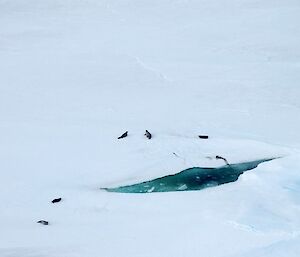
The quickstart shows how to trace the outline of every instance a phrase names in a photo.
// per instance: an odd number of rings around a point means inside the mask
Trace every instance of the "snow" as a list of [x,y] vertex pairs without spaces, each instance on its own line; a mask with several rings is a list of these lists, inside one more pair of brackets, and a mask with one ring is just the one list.
[[[300,256],[300,163],[300,120],[300,86],[300,31],[299,22],[300,2],[296,0],[154,0],[150,1],[142,0],[0,0],[0,178],[1,184],[0,203],[0,257],[34,257],[156,256],[261,257]],[[223,165],[223,161],[210,158],[217,155],[224,156],[231,163],[274,157],[280,157],[240,176],[237,182],[194,192],[181,192],[134,195],[107,193],[98,188],[138,182],[177,172],[193,166],[215,167]],[[49,226],[37,225],[38,220],[49,220]],[[149,141],[144,135],[147,128],[154,137]],[[198,139],[199,134],[209,134],[210,140]],[[116,140],[127,129],[129,133],[127,138]],[[52,204],[51,199],[62,197],[61,203]]]

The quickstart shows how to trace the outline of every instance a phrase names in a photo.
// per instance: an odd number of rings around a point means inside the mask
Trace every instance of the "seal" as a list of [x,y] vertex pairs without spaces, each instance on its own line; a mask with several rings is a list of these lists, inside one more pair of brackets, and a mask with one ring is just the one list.
[[120,139],[124,138],[128,136],[128,131],[127,131],[124,133],[119,137],[117,138]]
[[40,220],[36,223],[39,223],[43,225],[49,225],[49,222],[44,220]]
[[153,138],[152,137],[151,133],[147,130],[146,131],[144,135],[149,139]]
[[197,136],[201,139],[208,139],[210,137],[206,135],[199,135]]
[[57,203],[61,201],[63,199],[61,198],[55,198],[57,199],[53,199],[52,202],[53,203]]

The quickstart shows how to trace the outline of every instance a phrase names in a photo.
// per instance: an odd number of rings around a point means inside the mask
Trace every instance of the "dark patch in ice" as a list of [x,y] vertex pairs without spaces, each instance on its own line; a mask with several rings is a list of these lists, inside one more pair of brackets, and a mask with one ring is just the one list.
[[181,191],[200,190],[205,188],[210,187],[216,186],[236,181],[240,175],[249,170],[256,168],[260,163],[272,160],[273,159],[263,159],[260,160],[242,163],[228,165],[216,168],[207,168],[195,167],[184,170],[178,173],[173,175],[169,175],[159,178],[144,182],[131,185],[123,186],[112,188],[105,188],[105,190],[110,192],[129,193],[145,193],[160,192]]

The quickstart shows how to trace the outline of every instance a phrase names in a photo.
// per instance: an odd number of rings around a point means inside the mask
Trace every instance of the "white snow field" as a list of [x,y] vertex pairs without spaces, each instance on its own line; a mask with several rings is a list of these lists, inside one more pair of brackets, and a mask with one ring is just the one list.
[[[258,257],[300,257],[300,14],[300,0],[0,0],[0,257]],[[225,156],[230,163],[235,163],[273,157],[283,157],[260,165],[256,169],[246,172],[235,182],[199,191],[141,194],[109,193],[99,188],[130,184],[176,173],[191,167],[215,167],[224,165],[224,161],[211,158],[217,155]],[[146,128],[154,135],[150,141],[143,135]],[[50,221],[48,226],[37,224],[38,219]],[[129,133],[127,138],[116,140],[127,129]],[[62,197],[61,203],[52,204],[51,199]],[[210,135],[208,140],[198,139],[199,134]]]

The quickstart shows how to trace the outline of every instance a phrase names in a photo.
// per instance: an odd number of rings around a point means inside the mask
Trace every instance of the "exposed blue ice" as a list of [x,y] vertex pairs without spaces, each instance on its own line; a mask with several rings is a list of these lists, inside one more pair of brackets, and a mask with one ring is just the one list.
[[249,170],[256,168],[260,163],[272,160],[273,159],[264,159],[260,160],[242,163],[226,165],[221,167],[215,168],[207,168],[195,167],[184,170],[176,174],[170,175],[139,183],[131,185],[123,186],[112,188],[105,188],[105,190],[110,192],[129,193],[145,193],[162,192],[179,191],[200,190],[205,188],[210,187],[216,186],[236,181],[240,175]]

